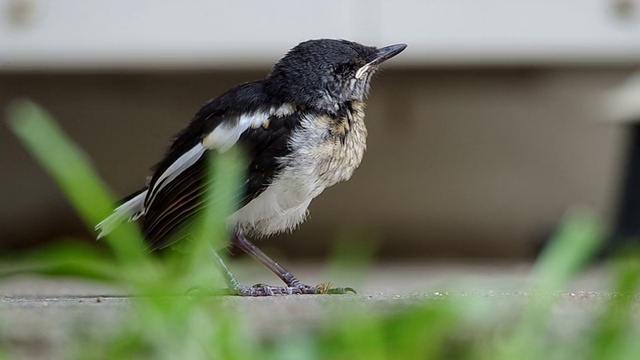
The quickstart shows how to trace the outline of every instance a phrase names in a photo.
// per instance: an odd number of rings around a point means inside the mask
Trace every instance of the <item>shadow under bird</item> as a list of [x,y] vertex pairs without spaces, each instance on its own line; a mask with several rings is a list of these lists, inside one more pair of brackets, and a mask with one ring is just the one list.
[[145,187],[128,197],[111,215],[96,226],[100,239],[123,221],[138,221],[151,250],[164,248],[181,239],[181,228],[198,213],[206,185],[208,155],[227,151],[236,145],[242,147],[247,156],[246,178],[237,209],[229,220],[233,227],[231,242],[280,277],[287,286],[254,285],[239,285],[214,248],[212,254],[223,271],[229,290],[234,294],[245,296],[265,296],[279,294],[316,294],[324,291],[318,287],[306,285],[256,247],[244,236],[263,237],[293,229],[305,220],[310,202],[328,187],[349,179],[360,163],[365,152],[367,131],[364,121],[364,108],[372,76],[382,63],[403,51],[407,45],[400,44],[379,48],[366,46],[345,40],[320,39],[305,41],[293,48],[277,63],[265,79],[239,85],[204,104],[185,129],[178,133],[163,159],[157,164]]

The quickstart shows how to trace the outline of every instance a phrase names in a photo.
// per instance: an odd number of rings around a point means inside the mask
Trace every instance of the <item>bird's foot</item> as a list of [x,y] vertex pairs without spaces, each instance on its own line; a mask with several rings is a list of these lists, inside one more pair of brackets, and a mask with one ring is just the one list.
[[262,284],[257,284],[251,287],[241,285],[234,289],[235,295],[255,297],[262,296],[287,295],[325,294],[338,294],[357,293],[354,289],[349,287],[341,288],[331,288],[331,284],[327,283],[325,284],[320,284],[317,286],[312,286],[303,284],[299,284],[295,286],[273,286]]
[[206,290],[199,287],[192,287],[187,291],[187,295],[199,295],[203,296],[210,295],[233,295],[247,297],[257,297],[281,295],[296,295],[319,294],[338,294],[357,293],[352,287],[346,287],[332,288],[330,283],[324,283],[314,286],[301,284],[297,286],[274,286],[262,284],[257,284],[253,286],[238,285],[235,287],[216,291]]
[[252,297],[282,295],[295,295],[314,294],[318,294],[319,292],[317,288],[310,286],[274,286],[262,284],[257,284],[253,286],[247,286],[239,285],[231,290],[235,295]]

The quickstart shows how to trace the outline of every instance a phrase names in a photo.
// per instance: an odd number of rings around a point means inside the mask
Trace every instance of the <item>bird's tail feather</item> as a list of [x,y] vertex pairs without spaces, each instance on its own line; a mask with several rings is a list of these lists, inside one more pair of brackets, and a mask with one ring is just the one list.
[[124,221],[134,221],[144,214],[144,201],[147,194],[148,190],[144,190],[123,203],[115,209],[113,213],[95,226],[95,230],[100,232],[98,233],[97,240],[105,236],[114,230],[118,225]]

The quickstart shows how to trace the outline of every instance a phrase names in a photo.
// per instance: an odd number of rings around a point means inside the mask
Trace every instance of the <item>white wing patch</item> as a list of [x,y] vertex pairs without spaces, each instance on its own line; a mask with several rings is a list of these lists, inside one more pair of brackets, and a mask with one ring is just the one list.
[[214,129],[212,132],[203,139],[202,144],[209,149],[216,149],[222,153],[227,151],[233,147],[243,133],[250,128],[257,128],[266,124],[268,125],[269,116],[275,113],[278,109],[274,109],[268,113],[258,113],[244,114],[234,123],[228,123],[222,124]]
[[215,149],[222,153],[228,151],[239,139],[242,134],[250,128],[257,128],[261,126],[268,126],[270,116],[283,117],[292,114],[295,110],[294,106],[288,103],[285,103],[278,107],[272,107],[268,113],[264,112],[258,112],[241,115],[237,122],[228,124],[229,123],[222,124],[216,128],[208,135],[203,139],[202,144],[208,149]]
[[97,237],[99,239],[105,236],[115,229],[120,223],[126,220],[129,221],[134,221],[142,215],[144,214],[144,200],[148,191],[144,191],[119,206],[114,210],[113,214],[108,217],[95,226],[95,230],[100,232]]

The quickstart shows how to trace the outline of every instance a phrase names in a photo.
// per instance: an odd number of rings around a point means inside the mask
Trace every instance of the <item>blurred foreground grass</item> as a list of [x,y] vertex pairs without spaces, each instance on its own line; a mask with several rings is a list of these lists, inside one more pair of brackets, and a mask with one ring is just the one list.
[[[567,336],[557,337],[550,328],[553,307],[568,282],[586,266],[599,247],[604,236],[596,220],[586,212],[573,212],[567,215],[562,226],[536,263],[532,293],[526,304],[513,313],[487,297],[461,301],[445,296],[437,299],[427,298],[418,305],[399,306],[392,311],[364,312],[346,306],[317,328],[277,338],[263,339],[251,331],[251,321],[237,311],[231,311],[215,296],[182,295],[192,286],[211,288],[212,284],[223,284],[208,256],[207,248],[221,244],[226,237],[224,219],[232,210],[234,189],[241,176],[238,155],[232,154],[213,158],[213,186],[209,193],[210,199],[218,199],[205,215],[195,240],[186,244],[186,255],[159,258],[145,251],[143,241],[137,229],[130,224],[125,224],[105,239],[110,252],[106,254],[92,247],[73,242],[36,251],[18,260],[3,259],[2,274],[7,275],[28,272],[89,278],[108,282],[135,294],[132,316],[121,328],[111,329],[100,336],[85,336],[79,343],[69,345],[70,357],[82,359],[374,359],[635,359],[640,357],[640,333],[636,302],[640,278],[640,258],[635,252],[628,252],[611,261],[612,293],[604,309],[587,328]],[[50,117],[33,103],[21,100],[9,109],[10,127],[54,178],[90,228],[111,212],[115,200],[105,188],[81,151],[68,140]],[[351,253],[353,263],[362,263],[357,254]],[[280,322],[297,319],[274,319],[274,327]],[[341,264],[349,262],[342,255]]]

